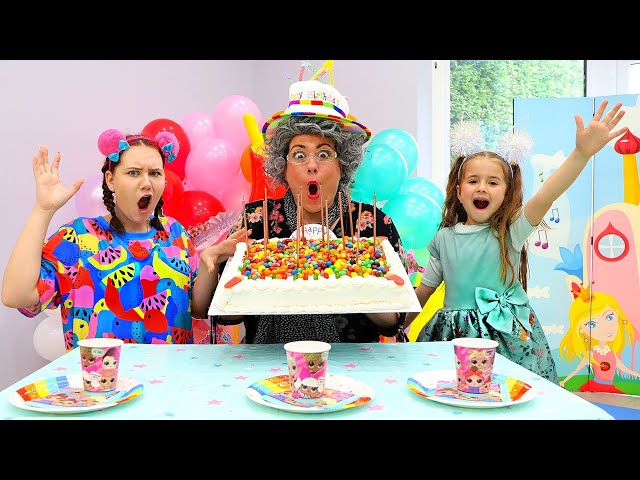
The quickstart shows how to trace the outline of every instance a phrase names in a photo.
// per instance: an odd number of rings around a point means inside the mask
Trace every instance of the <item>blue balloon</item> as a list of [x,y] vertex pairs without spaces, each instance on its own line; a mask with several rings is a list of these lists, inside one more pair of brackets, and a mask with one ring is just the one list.
[[419,158],[418,149],[418,145],[413,136],[406,131],[394,128],[383,130],[372,137],[370,145],[377,144],[386,144],[398,150],[403,156],[407,164],[407,169],[408,175],[411,175],[417,166]]
[[394,223],[400,235],[404,248],[418,250],[426,246],[436,233],[442,220],[442,211],[438,204],[431,198],[412,192],[400,194],[386,202],[382,208],[385,214],[389,215]]
[[423,177],[414,176],[407,179],[400,193],[407,193],[411,192],[426,196],[436,201],[436,202],[442,209],[445,199],[442,190],[433,182]]
[[392,147],[386,144],[375,144],[368,147],[365,151],[363,160],[355,173],[354,179],[362,196],[372,198],[375,193],[377,201],[383,201],[391,198],[399,193],[407,178],[407,165],[401,153]]

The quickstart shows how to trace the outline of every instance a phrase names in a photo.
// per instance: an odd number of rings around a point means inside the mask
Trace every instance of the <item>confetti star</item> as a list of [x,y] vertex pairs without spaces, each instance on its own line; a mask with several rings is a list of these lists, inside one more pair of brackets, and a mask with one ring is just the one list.
[[147,383],[153,384],[164,383],[163,380],[154,379],[152,380],[151,380]]
[[397,383],[398,381],[396,379],[390,378],[389,379],[385,379],[384,382],[390,384]]
[[346,368],[356,368],[358,367],[354,364],[347,364],[343,366]]
[[133,367],[136,368],[145,368],[148,366],[145,364],[134,364]]
[[376,411],[384,410],[384,408],[382,405],[376,404],[369,407],[368,406],[368,410],[372,411]]
[[215,399],[213,399],[206,402],[208,403],[206,404],[211,405],[221,405],[225,402]]
[[245,380],[249,377],[243,376],[235,376],[234,379],[239,380]]
[[232,358],[236,359],[240,359],[244,358],[244,355],[240,354],[232,356]]

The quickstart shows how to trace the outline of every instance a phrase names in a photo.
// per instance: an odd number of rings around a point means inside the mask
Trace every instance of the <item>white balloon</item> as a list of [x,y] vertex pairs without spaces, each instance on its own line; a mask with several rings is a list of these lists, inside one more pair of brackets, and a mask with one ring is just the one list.
[[47,315],[39,324],[34,331],[33,336],[33,344],[36,351],[40,356],[47,360],[52,361],[66,353],[59,308],[54,311],[46,311]]

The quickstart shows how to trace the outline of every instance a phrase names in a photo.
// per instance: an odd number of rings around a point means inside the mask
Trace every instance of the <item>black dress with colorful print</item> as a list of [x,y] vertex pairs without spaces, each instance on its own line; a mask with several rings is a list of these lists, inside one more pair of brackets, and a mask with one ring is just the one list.
[[[381,335],[391,337],[398,335],[398,327],[384,329],[377,326],[363,313],[348,314],[261,315],[244,317],[246,332],[246,343],[283,343],[300,340],[314,340],[332,343],[343,342],[367,343],[378,342]],[[328,209],[329,226],[339,239],[343,234],[350,235],[351,224],[356,232],[359,226],[361,237],[373,237],[374,206],[351,201],[350,207],[344,191],[342,195],[343,203],[341,207],[337,201]],[[287,191],[283,198],[275,200],[267,200],[267,217],[269,237],[288,238],[296,231],[297,206],[291,192]],[[376,221],[376,236],[386,237],[406,267],[406,258],[398,232],[390,217],[378,208],[375,215]],[[263,201],[259,200],[245,205],[247,228],[251,230],[250,238],[258,240],[264,237],[264,219]],[[236,231],[243,226],[244,219],[241,215],[232,231]],[[224,317],[214,317],[213,320],[225,325]],[[400,324],[404,321],[405,314],[401,312],[399,320]],[[340,223],[340,210],[344,216]]]

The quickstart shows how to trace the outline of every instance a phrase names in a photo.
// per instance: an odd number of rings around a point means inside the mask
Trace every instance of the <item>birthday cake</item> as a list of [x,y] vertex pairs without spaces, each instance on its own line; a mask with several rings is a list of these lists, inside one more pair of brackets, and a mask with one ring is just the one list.
[[262,240],[251,243],[239,242],[233,257],[228,260],[213,298],[209,315],[295,314],[420,311],[420,305],[400,258],[386,238],[376,237],[375,250],[373,238],[362,238],[358,241],[348,242],[343,239],[334,239],[323,243],[317,240],[269,239],[266,249]]

